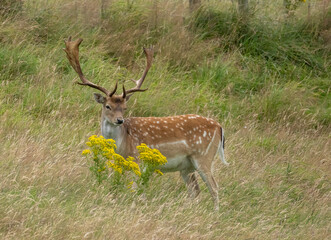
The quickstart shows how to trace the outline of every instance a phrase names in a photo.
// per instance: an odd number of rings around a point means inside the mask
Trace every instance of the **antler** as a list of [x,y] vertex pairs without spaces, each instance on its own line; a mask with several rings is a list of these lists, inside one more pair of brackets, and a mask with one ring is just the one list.
[[[145,48],[143,49],[146,56],[146,60],[147,64],[143,74],[141,78],[138,80],[132,80],[136,85],[135,87],[125,91],[125,89],[122,90],[124,90],[123,94],[124,96],[127,94],[137,92],[142,92],[148,90],[146,89],[140,89],[149,70],[151,66],[153,58],[154,51],[153,47],[149,48]],[[132,95],[132,94],[128,96],[128,97]]]
[[82,82],[77,82],[78,84],[92,87],[93,88],[97,89],[104,93],[108,96],[112,96],[116,91],[117,87],[117,82],[114,89],[111,93],[106,89],[91,82],[85,77],[81,69],[79,61],[79,46],[83,40],[83,39],[80,38],[74,41],[71,40],[71,35],[66,42],[65,40],[65,42],[66,48],[62,49],[66,52],[68,60],[73,68],[77,73]]

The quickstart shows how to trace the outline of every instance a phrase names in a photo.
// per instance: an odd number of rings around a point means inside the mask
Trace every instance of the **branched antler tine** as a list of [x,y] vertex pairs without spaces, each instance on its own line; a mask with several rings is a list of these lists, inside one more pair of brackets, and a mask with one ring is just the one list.
[[82,82],[77,82],[78,84],[92,87],[99,90],[107,95],[111,94],[108,90],[89,81],[84,75],[81,69],[79,61],[79,46],[83,40],[83,39],[80,38],[74,41],[71,40],[71,35],[66,42],[65,40],[65,42],[66,48],[62,49],[65,51],[70,64],[77,73]]
[[140,89],[149,70],[151,66],[153,58],[154,51],[153,47],[149,48],[145,48],[143,49],[146,56],[146,67],[142,76],[139,80],[131,80],[134,81],[136,85],[134,88],[127,90],[126,91],[127,95],[128,93],[139,92],[145,91],[148,89]]

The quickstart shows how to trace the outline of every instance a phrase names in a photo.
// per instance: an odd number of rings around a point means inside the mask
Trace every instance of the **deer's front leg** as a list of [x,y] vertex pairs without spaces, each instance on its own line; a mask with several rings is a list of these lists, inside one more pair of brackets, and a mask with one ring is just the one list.
[[181,176],[185,182],[188,189],[189,196],[193,198],[197,197],[198,196],[200,192],[200,188],[195,174],[195,170],[193,169],[189,169],[191,170],[184,170],[180,171]]

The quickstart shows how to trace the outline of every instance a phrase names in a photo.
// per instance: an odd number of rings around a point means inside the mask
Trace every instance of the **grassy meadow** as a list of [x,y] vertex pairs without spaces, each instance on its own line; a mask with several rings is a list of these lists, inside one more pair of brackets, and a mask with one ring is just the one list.
[[[327,0],[309,0],[299,3],[296,9],[286,14],[282,0],[250,1],[250,12],[244,19],[238,15],[236,6],[230,1],[203,1],[202,7],[193,13],[189,11],[188,1],[164,0],[106,0],[102,1],[82,0],[24,0],[3,0],[0,8],[0,239],[233,239],[331,239],[331,93],[331,12]],[[220,210],[215,212],[210,193],[199,177],[201,192],[197,199],[189,199],[185,185],[177,172],[154,178],[144,194],[126,193],[116,195],[103,186],[99,186],[88,168],[88,163],[81,153],[89,136],[100,133],[100,107],[93,99],[93,89],[73,84],[78,78],[65,56],[63,40],[70,36],[84,38],[80,48],[81,67],[90,80],[110,89],[116,80],[129,86],[140,77],[145,66],[145,59],[142,52],[142,46],[155,45],[155,58],[144,84],[149,90],[143,93],[136,93],[129,102],[126,116],[164,116],[194,113],[214,118],[225,128],[226,140],[225,154],[230,166],[225,166],[220,161],[215,164],[214,175],[219,187]]]

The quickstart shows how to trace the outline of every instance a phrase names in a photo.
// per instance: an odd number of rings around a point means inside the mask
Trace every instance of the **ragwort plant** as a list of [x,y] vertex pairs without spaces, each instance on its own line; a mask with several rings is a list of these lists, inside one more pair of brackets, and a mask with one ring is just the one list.
[[166,157],[161,154],[159,150],[150,148],[145,144],[144,143],[136,147],[137,148],[139,153],[139,158],[141,161],[141,166],[143,170],[140,177],[140,183],[143,185],[147,185],[153,173],[157,173],[157,174],[162,176],[164,174],[160,171],[159,167],[167,163],[167,161]]
[[[164,175],[159,169],[159,167],[167,162],[166,158],[156,149],[150,149],[146,144],[142,144],[137,147],[139,154],[138,158],[141,163],[141,167],[136,163],[134,158],[130,156],[125,159],[125,158],[115,152],[117,147],[114,139],[106,139],[102,136],[92,135],[86,143],[86,145],[90,148],[83,150],[82,155],[87,156],[88,159],[91,159],[91,165],[90,169],[99,184],[101,184],[105,182],[110,184],[112,190],[124,190],[126,185],[130,189],[135,181],[140,188],[139,192],[143,191],[141,187],[146,185],[153,174]],[[142,173],[140,169],[143,169]]]

